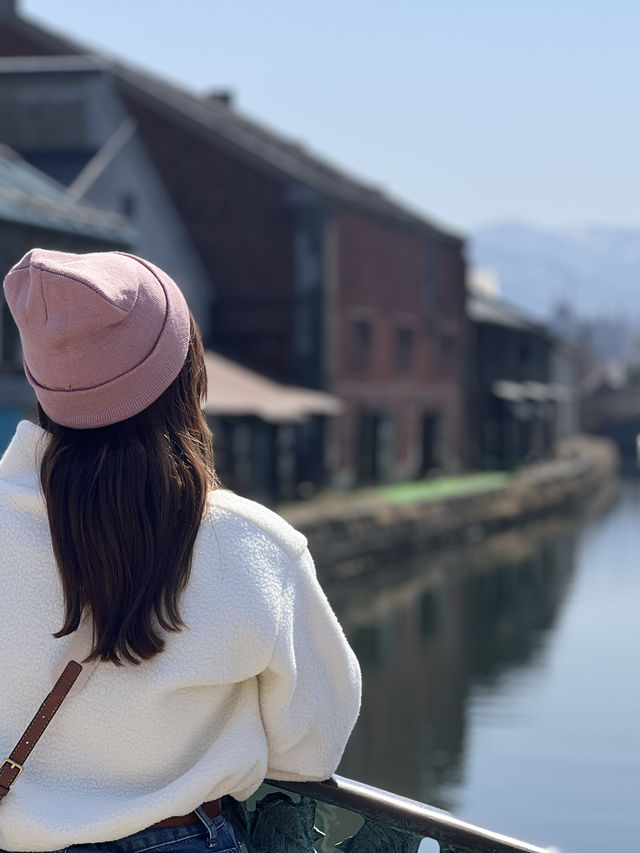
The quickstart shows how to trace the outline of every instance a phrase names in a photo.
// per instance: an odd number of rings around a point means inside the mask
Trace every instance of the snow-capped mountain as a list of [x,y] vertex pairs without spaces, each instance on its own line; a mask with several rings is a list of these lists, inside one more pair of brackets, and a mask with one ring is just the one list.
[[636,322],[640,320],[640,229],[604,227],[592,227],[574,231],[556,231],[515,223],[504,223],[479,228],[469,239],[469,266],[493,271],[497,277],[502,298],[542,317],[548,317],[560,301],[569,303],[582,318],[593,317],[625,318]]

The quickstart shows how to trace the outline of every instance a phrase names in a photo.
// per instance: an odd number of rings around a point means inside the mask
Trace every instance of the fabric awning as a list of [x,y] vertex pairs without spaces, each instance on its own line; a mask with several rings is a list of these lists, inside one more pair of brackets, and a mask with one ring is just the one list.
[[316,415],[337,416],[343,407],[338,398],[327,393],[299,387],[282,385],[240,365],[212,351],[206,351],[205,358],[208,382],[208,398],[203,408],[206,414],[214,416],[254,416],[272,423],[301,423]]
[[563,402],[571,399],[571,391],[569,387],[558,383],[545,383],[530,381],[521,382],[500,380],[493,383],[491,390],[495,396],[508,401]]

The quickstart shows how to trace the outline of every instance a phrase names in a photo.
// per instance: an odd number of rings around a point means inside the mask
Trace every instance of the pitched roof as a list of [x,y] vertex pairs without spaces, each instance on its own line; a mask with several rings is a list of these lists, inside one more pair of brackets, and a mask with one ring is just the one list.
[[208,390],[207,400],[203,408],[206,414],[217,416],[254,416],[273,423],[301,423],[316,415],[334,416],[341,412],[341,402],[329,393],[279,384],[214,352],[206,351],[205,356]]
[[[91,63],[97,68],[111,72],[125,90],[188,125],[197,133],[207,135],[211,140],[228,147],[266,169],[322,195],[373,214],[397,221],[445,240],[462,241],[461,235],[412,210],[380,189],[355,178],[299,144],[288,140],[280,134],[245,116],[223,101],[194,95],[154,75],[97,53],[16,16],[14,25],[51,53],[80,55],[83,59],[77,69],[87,70]],[[63,66],[52,57],[41,56],[31,62],[31,71],[62,70]],[[26,63],[4,59],[1,68],[4,73],[26,69]],[[67,59],[66,70],[72,71],[73,63]]]
[[467,298],[467,312],[469,319],[476,323],[494,325],[513,328],[538,334],[547,337],[553,337],[549,331],[544,325],[528,315],[522,310],[495,298],[489,298],[477,295],[472,295]]
[[15,151],[4,145],[0,145],[0,220],[28,225],[65,233],[82,235],[113,244],[130,245],[135,241],[136,233],[121,216],[96,209],[88,204],[75,202],[66,194],[65,188],[23,160]]
[[376,187],[368,185],[316,155],[298,143],[290,141],[241,114],[234,108],[220,100],[198,97],[147,73],[140,72],[115,61],[110,67],[124,88],[143,98],[152,105],[158,106],[187,122],[201,133],[206,133],[212,140],[230,147],[285,178],[294,180],[320,194],[384,217],[399,221],[442,238],[460,240],[460,236],[417,213]]

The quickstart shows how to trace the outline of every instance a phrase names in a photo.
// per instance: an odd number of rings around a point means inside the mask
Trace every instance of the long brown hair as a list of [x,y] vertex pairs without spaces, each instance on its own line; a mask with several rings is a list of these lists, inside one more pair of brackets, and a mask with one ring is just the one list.
[[95,637],[90,659],[136,664],[155,655],[165,648],[161,631],[180,631],[185,625],[179,613],[179,598],[190,577],[193,550],[209,490],[216,487],[211,437],[201,406],[206,396],[206,375],[201,337],[192,318],[188,355],[181,372],[160,398],[139,414],[124,421],[96,429],[70,429],[51,421],[39,405],[39,423],[49,434],[40,469],[40,479],[46,503],[54,552],[64,592],[64,621],[55,638],[75,632],[84,611],[92,613]]

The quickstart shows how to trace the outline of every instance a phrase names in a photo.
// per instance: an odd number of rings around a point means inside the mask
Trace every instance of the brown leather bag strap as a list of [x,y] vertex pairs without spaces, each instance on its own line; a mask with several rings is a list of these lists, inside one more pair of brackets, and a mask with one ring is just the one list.
[[11,786],[16,780],[22,771],[24,763],[35,745],[42,735],[82,671],[82,665],[74,660],[70,660],[67,664],[54,686],[45,699],[9,757],[4,759],[0,764],[0,803],[9,791]]

